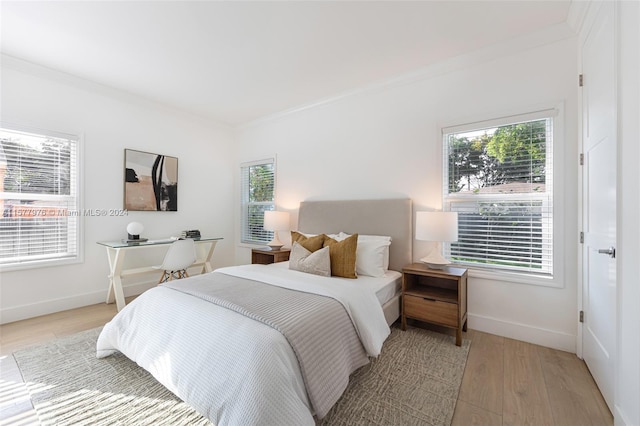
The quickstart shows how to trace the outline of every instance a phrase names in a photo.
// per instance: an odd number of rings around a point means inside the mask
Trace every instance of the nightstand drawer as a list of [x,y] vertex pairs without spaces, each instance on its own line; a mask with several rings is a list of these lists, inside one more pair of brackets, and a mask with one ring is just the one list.
[[458,326],[458,306],[457,304],[428,299],[410,295],[404,295],[403,299],[404,315],[416,319],[455,327]]

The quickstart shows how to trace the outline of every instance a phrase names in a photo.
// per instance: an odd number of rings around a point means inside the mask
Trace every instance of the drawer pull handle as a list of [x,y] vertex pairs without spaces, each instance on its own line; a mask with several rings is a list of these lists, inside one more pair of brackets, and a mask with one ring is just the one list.
[[436,300],[436,299],[425,297],[423,297],[423,301],[424,300],[435,302]]

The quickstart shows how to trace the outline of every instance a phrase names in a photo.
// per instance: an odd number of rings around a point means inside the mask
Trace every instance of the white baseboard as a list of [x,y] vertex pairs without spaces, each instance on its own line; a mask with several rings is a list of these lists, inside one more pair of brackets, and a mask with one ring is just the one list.
[[625,426],[630,425],[633,423],[627,421],[625,414],[623,413],[618,405],[614,405],[615,412],[614,413],[614,426]]
[[[53,299],[14,307],[6,308],[0,310],[0,324],[4,324],[67,310],[91,305],[106,302],[106,288],[105,290],[82,294],[69,297]],[[156,281],[151,282],[137,283],[123,287],[125,297],[137,295],[156,285]]]
[[569,352],[576,353],[576,336],[569,334],[541,328],[519,323],[511,322],[485,316],[468,313],[468,328],[496,335],[527,342],[551,348]]

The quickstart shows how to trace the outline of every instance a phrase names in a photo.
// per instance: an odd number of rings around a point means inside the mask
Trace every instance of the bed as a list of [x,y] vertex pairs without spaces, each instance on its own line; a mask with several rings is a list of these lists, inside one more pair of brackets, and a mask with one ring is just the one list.
[[340,235],[389,236],[388,268],[382,276],[371,277],[359,275],[357,279],[326,277],[289,269],[288,264],[234,266],[156,287],[143,293],[106,324],[97,341],[97,356],[101,358],[120,351],[151,373],[158,381],[217,425],[253,424],[315,425],[314,416],[322,418],[336,402],[348,384],[349,375],[378,355],[389,332],[389,327],[399,316],[400,269],[411,260],[411,200],[308,201],[300,204],[298,230],[308,235],[325,234]]

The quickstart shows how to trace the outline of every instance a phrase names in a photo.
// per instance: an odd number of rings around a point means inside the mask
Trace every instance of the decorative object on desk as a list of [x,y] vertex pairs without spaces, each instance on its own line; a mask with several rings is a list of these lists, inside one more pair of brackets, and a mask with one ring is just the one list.
[[142,224],[138,222],[132,222],[127,225],[127,229],[128,237],[126,241],[127,243],[138,242],[144,242],[148,240],[147,238],[141,238],[140,235],[143,232],[144,228]]
[[197,239],[201,238],[201,235],[199,230],[185,230],[187,231],[182,231],[181,237],[184,238],[188,238]]
[[163,270],[163,274],[158,282],[158,284],[175,279],[179,279],[188,277],[187,268],[193,264],[196,259],[195,244],[193,239],[185,239],[183,240],[177,240],[171,244],[164,258],[162,265],[153,266],[153,268]]
[[276,211],[265,211],[264,216],[264,230],[273,231],[274,233],[272,241],[267,244],[273,250],[279,250],[284,244],[278,239],[278,231],[283,231],[290,230],[290,216],[288,212]]
[[177,211],[178,158],[134,150],[125,149],[125,175],[124,208],[130,211]]
[[431,241],[436,243],[434,248],[426,257],[419,259],[432,269],[442,269],[452,262],[443,257],[441,253],[441,242],[455,242],[458,238],[458,212],[448,212],[436,211],[434,212],[416,212],[416,224],[415,239],[420,240]]

